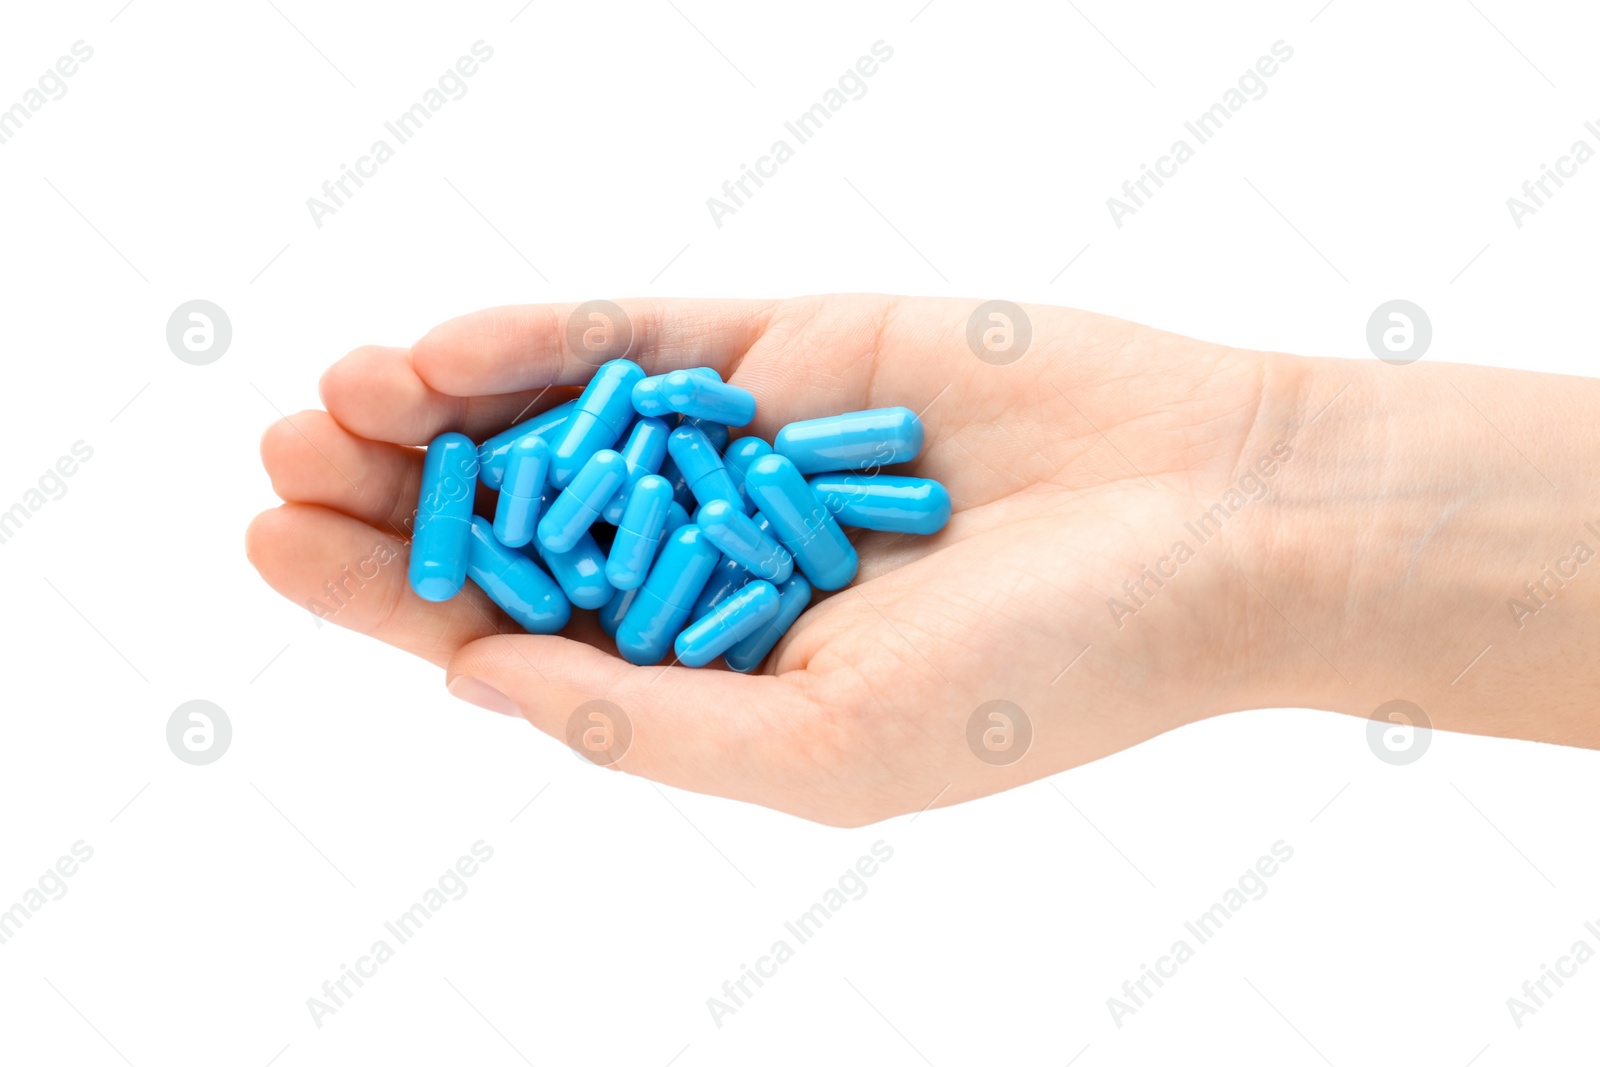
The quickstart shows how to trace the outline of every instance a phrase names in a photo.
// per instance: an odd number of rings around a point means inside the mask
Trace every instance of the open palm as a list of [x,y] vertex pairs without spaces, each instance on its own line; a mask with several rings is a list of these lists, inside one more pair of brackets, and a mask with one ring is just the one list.
[[831,824],[853,825],[984,795],[1106,755],[1198,717],[1256,704],[1236,639],[1258,612],[1232,563],[1254,528],[1247,513],[1188,561],[1163,563],[1158,584],[1140,573],[1167,555],[1190,522],[1271,450],[1262,411],[1294,402],[1273,357],[1207,345],[1117,320],[1059,308],[1028,306],[1012,361],[979,358],[968,338],[976,301],[833,295],[782,301],[625,302],[627,351],[573,352],[568,339],[573,307],[539,306],[486,310],[439,326],[410,349],[360,348],[333,366],[321,381],[326,411],[305,411],[270,427],[261,448],[282,506],[259,515],[248,532],[249,557],[271,585],[298,604],[322,598],[328,577],[377,553],[403,553],[420,481],[421,446],[448,429],[480,440],[577,392],[602,357],[627,354],[651,373],[707,364],[758,398],[758,417],[745,431],[770,439],[788,421],[898,404],[922,413],[928,443],[908,471],[946,484],[955,508],[947,529],[929,538],[851,531],[862,565],[852,586],[815,600],[757,673],[626,664],[585,611],[561,637],[524,635],[471,583],[455,600],[431,604],[409,591],[403,563],[383,567],[331,619],[444,667],[455,694],[517,714],[564,740],[575,710],[598,699],[620,708],[632,736],[614,766],[685,788],[761,803]]

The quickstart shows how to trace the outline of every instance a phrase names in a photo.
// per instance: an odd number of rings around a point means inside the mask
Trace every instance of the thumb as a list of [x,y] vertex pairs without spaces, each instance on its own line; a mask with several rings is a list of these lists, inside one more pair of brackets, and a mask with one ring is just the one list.
[[558,636],[500,634],[473,641],[458,649],[448,665],[447,684],[453,695],[496,710],[519,713],[539,729],[569,745],[592,762],[690,790],[778,806],[784,764],[795,762],[793,740],[809,718],[810,702],[802,690],[803,671],[773,677],[680,666],[634,666],[587,643]]

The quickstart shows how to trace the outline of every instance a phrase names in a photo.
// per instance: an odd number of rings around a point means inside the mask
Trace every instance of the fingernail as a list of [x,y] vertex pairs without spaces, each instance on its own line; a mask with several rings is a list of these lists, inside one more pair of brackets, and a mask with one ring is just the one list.
[[502,692],[481,680],[470,676],[460,676],[448,683],[448,689],[452,696],[491,711],[515,717],[521,717],[520,712],[514,702]]

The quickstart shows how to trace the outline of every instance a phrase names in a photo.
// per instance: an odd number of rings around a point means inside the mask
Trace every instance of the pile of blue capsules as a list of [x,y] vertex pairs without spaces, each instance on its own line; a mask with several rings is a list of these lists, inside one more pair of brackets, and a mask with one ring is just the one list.
[[[647,377],[638,364],[619,358],[602,365],[579,397],[519,424],[479,445],[459,433],[444,433],[427,446],[409,566],[409,584],[424,600],[447,601],[470,579],[528,633],[554,634],[569,624],[573,608],[598,609],[601,626],[631,664],[655,664],[671,653],[685,666],[706,666],[720,655],[734,671],[754,671],[809,604],[814,591],[846,587],[857,572],[859,558],[840,526],[929,536],[943,528],[952,510],[947,490],[931,479],[877,473],[880,468],[913,460],[925,438],[918,415],[900,406],[790,423],[771,444],[751,435],[730,441],[730,428],[748,425],[756,414],[755,397],[704,367]],[[498,492],[492,521],[473,513],[478,482]]]

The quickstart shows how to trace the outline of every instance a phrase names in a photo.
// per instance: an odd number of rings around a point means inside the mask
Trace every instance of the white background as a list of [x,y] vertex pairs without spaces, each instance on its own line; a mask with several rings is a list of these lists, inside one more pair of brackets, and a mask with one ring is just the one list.
[[[244,560],[242,530],[272,499],[256,442],[275,414],[315,406],[319,371],[358,343],[407,344],[440,320],[490,304],[647,295],[763,295],[869,290],[1073,304],[1236,345],[1369,359],[1363,332],[1371,309],[1398,296],[1425,307],[1436,331],[1429,359],[1589,373],[1600,161],[1518,230],[1504,201],[1600,118],[1595,12],[1580,3],[1349,0],[1212,4],[818,3],[779,7],[715,2],[366,4],[103,0],[9,6],[0,38],[0,107],[10,106],[79,39],[94,55],[0,152],[5,339],[0,511],[81,439],[94,455],[0,552],[6,612],[0,909],[17,902],[80,839],[94,855],[0,952],[0,1061],[80,1064],[613,1063],[1039,1063],[1503,1064],[1588,1062],[1596,1032],[1600,962],[1588,965],[1518,1030],[1504,1002],[1600,920],[1600,868],[1592,845],[1600,755],[1552,746],[1438,734],[1420,762],[1397,769],[1372,756],[1362,720],[1302,711],[1260,711],[1204,722],[1093,765],[980,802],[846,832],[597,770],[527,725],[451,701],[435,668],[313,618],[271,592]],[[1115,228],[1104,203],[1280,39],[1295,50],[1267,87],[1139,213]],[[1105,1004],[1279,839],[1295,854],[1224,931],[1120,1029]],[[495,851],[456,900],[319,1029],[305,1005],[479,839]],[[705,1004],[880,839],[895,850],[868,887],[720,1029]],[[305,204],[480,39],[495,50],[467,87],[320,229]],[[747,205],[717,228],[704,204],[881,39],[894,57]],[[235,737],[219,763],[192,768],[167,750],[164,725],[177,704],[199,697],[226,709]],[[224,307],[235,338],[218,363],[189,367],[166,348],[167,316],[195,297]]]

